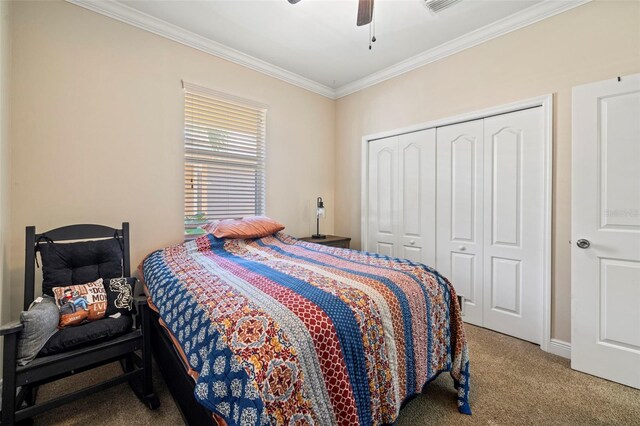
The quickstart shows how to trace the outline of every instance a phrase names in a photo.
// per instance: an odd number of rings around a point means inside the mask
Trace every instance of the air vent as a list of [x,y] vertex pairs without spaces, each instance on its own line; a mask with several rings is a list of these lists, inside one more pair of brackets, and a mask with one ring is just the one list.
[[463,0],[424,0],[425,4],[430,11],[434,13],[438,13],[447,8]]

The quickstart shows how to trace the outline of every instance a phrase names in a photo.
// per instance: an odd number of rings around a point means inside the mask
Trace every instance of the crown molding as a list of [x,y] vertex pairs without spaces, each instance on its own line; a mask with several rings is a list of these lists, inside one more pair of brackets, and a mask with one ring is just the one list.
[[342,86],[335,90],[335,99],[340,98],[431,63],[524,27],[590,2],[592,0],[547,0],[478,29],[407,59],[375,73]]
[[332,88],[267,62],[244,53],[199,35],[180,27],[115,1],[75,0],[65,0],[68,2],[153,33],[174,41],[202,51],[243,66],[329,98],[335,99],[335,90]]
[[337,99],[413,70],[464,50],[587,3],[593,0],[546,0],[514,14],[478,29],[362,78],[335,89],[229,47],[115,1],[77,0],[65,0],[68,2],[161,36],[243,66],[329,98]]

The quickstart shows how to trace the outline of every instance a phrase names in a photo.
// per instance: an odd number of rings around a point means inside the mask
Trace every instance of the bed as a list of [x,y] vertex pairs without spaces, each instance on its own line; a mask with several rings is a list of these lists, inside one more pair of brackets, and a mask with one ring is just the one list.
[[221,239],[209,234],[190,241],[153,252],[141,263],[141,275],[155,315],[153,341],[156,360],[188,423],[234,424],[356,424],[367,425],[390,424],[396,420],[402,406],[442,372],[450,372],[457,395],[457,406],[460,413],[471,414],[468,400],[470,375],[468,351],[458,302],[452,285],[436,271],[424,265],[370,253],[306,243],[280,232],[260,239]]

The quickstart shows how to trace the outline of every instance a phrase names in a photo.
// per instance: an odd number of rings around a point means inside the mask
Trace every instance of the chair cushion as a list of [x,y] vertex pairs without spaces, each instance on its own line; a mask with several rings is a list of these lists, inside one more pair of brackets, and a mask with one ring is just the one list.
[[106,318],[81,325],[73,327],[68,327],[58,331],[50,338],[40,352],[38,356],[50,355],[72,349],[98,342],[127,333],[132,330],[132,317],[123,315],[117,318]]
[[39,244],[43,267],[43,293],[52,296],[52,287],[76,284],[82,284],[94,281],[100,278],[104,279],[121,277],[123,273],[122,264],[123,252],[119,242],[114,237],[110,239],[69,243],[43,243]]
[[59,313],[55,302],[52,297],[44,296],[41,301],[36,300],[30,307],[28,311],[23,311],[20,315],[20,320],[23,325],[23,329],[18,336],[17,349],[17,364],[23,366],[27,364],[35,358],[46,343],[57,331]]

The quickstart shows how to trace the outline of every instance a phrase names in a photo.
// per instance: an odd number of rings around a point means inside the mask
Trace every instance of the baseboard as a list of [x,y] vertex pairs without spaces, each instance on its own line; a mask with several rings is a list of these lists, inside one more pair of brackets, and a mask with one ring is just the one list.
[[571,343],[552,338],[548,345],[547,352],[569,359],[571,358]]

